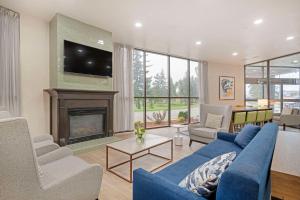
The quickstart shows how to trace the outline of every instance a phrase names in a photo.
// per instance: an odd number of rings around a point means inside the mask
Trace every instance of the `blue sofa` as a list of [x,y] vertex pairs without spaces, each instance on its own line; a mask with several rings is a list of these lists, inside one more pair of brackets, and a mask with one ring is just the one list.
[[220,181],[216,193],[209,199],[226,200],[270,200],[270,168],[278,131],[278,126],[273,123],[267,123],[257,134],[247,146],[243,149],[234,143],[235,135],[232,134],[219,132],[216,140],[210,143],[193,154],[182,159],[158,172],[153,174],[141,169],[135,170],[133,174],[133,200],[205,200],[206,198],[201,197],[185,189],[178,186],[180,181],[197,167],[207,161],[217,156],[228,152],[235,151],[239,155],[223,174]]

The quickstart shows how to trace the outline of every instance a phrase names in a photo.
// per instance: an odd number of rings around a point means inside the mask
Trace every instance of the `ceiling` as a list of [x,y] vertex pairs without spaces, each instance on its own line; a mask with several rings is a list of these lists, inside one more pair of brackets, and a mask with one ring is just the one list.
[[[139,48],[195,59],[200,59],[222,63],[241,65],[300,51],[300,0],[176,0],[0,0],[0,5],[24,13],[49,21],[57,12],[112,32],[114,41],[129,44]],[[263,18],[263,23],[255,26],[252,21]],[[138,21],[143,24],[143,28],[137,28],[133,25]],[[294,40],[287,41],[286,36],[295,36]],[[194,45],[197,40],[203,41],[201,46]],[[232,52],[238,52],[238,56],[232,56]]]

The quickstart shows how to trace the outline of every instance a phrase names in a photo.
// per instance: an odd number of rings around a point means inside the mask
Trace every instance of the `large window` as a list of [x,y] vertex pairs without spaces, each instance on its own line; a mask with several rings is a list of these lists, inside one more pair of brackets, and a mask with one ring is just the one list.
[[199,86],[199,62],[194,61],[187,59],[180,58],[139,50],[134,50],[133,59],[134,82],[135,110],[135,121],[140,121],[145,122],[146,128],[152,128],[169,126],[173,124],[184,124],[196,122],[199,122],[199,106],[198,102]]
[[245,66],[245,100],[246,106],[257,106],[257,99],[269,99],[269,105],[274,108],[274,113],[280,113],[284,107],[295,108],[300,108],[300,54],[295,54],[266,61]]

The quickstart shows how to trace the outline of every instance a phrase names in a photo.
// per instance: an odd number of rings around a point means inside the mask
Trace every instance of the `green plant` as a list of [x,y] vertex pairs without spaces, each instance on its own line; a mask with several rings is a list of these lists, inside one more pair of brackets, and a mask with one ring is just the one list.
[[144,124],[140,121],[138,121],[134,123],[135,133],[137,141],[141,143],[142,142],[143,142],[144,137],[145,133]]
[[188,111],[180,111],[178,114],[178,121],[181,117],[181,120],[183,117],[183,122],[187,120],[188,118]]
[[146,116],[148,120],[153,121],[157,124],[160,124],[166,117],[166,113],[168,112],[164,111],[161,113],[159,110],[158,112],[154,112],[152,113],[152,117]]
[[178,122],[180,123],[184,123],[186,119],[183,117],[178,117]]

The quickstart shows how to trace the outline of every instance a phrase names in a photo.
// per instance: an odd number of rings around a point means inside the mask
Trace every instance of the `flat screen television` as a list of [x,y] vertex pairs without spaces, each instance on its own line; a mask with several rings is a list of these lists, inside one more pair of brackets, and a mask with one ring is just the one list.
[[83,45],[76,43],[70,41],[64,40],[64,70],[65,72],[82,74],[102,76],[112,77],[112,52],[107,51]]

